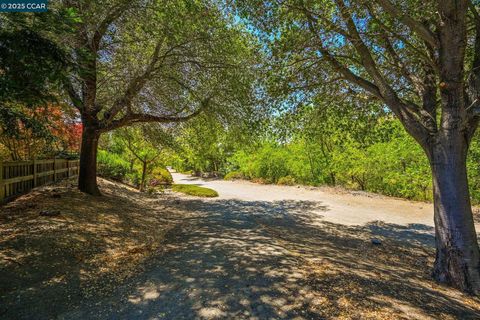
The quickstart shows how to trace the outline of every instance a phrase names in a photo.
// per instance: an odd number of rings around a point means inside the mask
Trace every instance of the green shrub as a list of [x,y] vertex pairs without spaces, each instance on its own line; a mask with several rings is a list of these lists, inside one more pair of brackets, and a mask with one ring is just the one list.
[[228,173],[224,176],[224,180],[232,180],[241,179],[245,179],[245,177],[242,172],[238,171],[233,171]]
[[147,192],[150,196],[151,195],[155,193],[156,192],[156,188],[152,187],[148,187]]
[[116,154],[108,152],[104,150],[99,150],[97,156],[97,171],[98,175],[103,177],[121,181],[125,179],[126,176],[129,171],[129,163]]
[[296,184],[295,178],[294,178],[291,176],[286,176],[284,177],[280,177],[278,180],[277,184],[280,185],[284,185],[291,186]]
[[[200,145],[196,139],[192,151],[183,155],[185,159],[177,159],[174,165],[180,172],[190,169],[202,172],[211,168],[210,154],[215,155],[215,171],[226,172],[224,180],[245,179],[260,183],[275,183],[285,185],[297,184],[318,185],[329,184],[415,200],[432,200],[432,180],[428,160],[424,152],[414,140],[407,134],[399,121],[392,118],[390,114],[383,115],[373,104],[360,113],[356,108],[318,107],[312,104],[311,108],[295,113],[295,117],[286,119],[295,121],[292,126],[284,127],[283,120],[278,122],[278,132],[287,136],[278,138],[260,135],[260,139],[252,139],[254,143],[243,146],[225,143],[205,144],[205,146],[215,145],[224,148],[220,153],[207,149],[195,149]],[[480,131],[472,140],[467,161],[470,192],[473,204],[480,204]],[[219,160],[217,156],[226,157]]]
[[169,185],[173,183],[173,179],[172,176],[169,171],[165,168],[159,167],[157,167],[152,170],[148,184],[151,186],[165,185]]
[[141,173],[139,169],[134,168],[134,170],[127,173],[126,178],[129,184],[134,185],[132,186],[138,187],[140,183],[141,179]]
[[217,197],[218,193],[214,190],[208,188],[196,186],[197,185],[179,184],[176,184],[172,185],[172,190],[176,192],[180,192],[189,195],[203,197]]
[[240,168],[240,172],[245,176],[251,178],[261,178],[267,183],[276,183],[279,178],[286,176],[290,174],[287,161],[291,154],[288,149],[270,143],[266,143],[254,153],[249,153],[242,151],[236,153],[230,160],[235,166]]
[[251,181],[255,183],[262,184],[270,184],[272,183],[271,180],[262,178],[253,178]]

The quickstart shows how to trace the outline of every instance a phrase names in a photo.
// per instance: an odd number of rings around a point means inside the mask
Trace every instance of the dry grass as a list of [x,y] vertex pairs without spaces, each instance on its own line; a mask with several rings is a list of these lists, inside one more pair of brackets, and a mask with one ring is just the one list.
[[[142,264],[151,254],[160,250],[164,236],[179,221],[174,213],[170,212],[157,203],[158,201],[131,188],[99,179],[103,197],[95,197],[80,193],[69,180],[57,185],[38,189],[1,208],[0,223],[0,300],[7,302],[0,305],[0,319],[3,313],[17,315],[20,319],[22,314],[37,309],[41,318],[44,312],[49,314],[50,302],[54,301],[59,306],[67,307],[76,304],[77,300],[109,294],[117,285],[136,272]],[[59,211],[60,215],[53,217],[40,216],[38,212],[45,211]],[[14,300],[21,300],[23,307],[16,304]],[[61,307],[54,312],[62,312]],[[41,291],[42,298],[38,299]]]

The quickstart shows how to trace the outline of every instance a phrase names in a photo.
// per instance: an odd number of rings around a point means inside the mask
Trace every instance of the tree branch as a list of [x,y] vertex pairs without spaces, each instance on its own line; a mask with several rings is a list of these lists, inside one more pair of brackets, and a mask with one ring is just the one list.
[[142,90],[146,83],[149,79],[156,68],[156,65],[159,60],[159,54],[164,42],[164,37],[157,44],[152,55],[149,63],[147,67],[144,72],[140,75],[134,78],[129,84],[122,97],[116,100],[112,107],[105,114],[105,122],[107,123],[113,120],[118,113],[124,108],[130,106],[132,101],[138,93]]
[[421,23],[415,20],[407,14],[403,13],[401,9],[400,9],[388,0],[375,0],[384,10],[401,21],[404,24],[409,27],[412,31],[416,33],[425,41],[434,48],[439,48],[439,43],[433,32]]
[[155,48],[149,63],[147,67],[143,73],[135,78],[131,81],[122,97],[116,100],[113,105],[105,114],[104,121],[107,127],[108,123],[112,122],[117,115],[122,109],[130,107],[132,101],[143,88],[152,75],[160,69],[164,62],[175,50],[184,46],[192,42],[199,41],[203,39],[201,36],[172,46],[161,55],[159,55],[165,41],[165,37],[159,40]]
[[112,9],[102,21],[95,31],[91,43],[92,49],[95,53],[99,50],[100,42],[103,37],[107,31],[109,26],[116,20],[122,16],[126,9],[132,6],[132,1],[125,1],[113,9]]
[[129,138],[131,137],[127,137],[127,148],[138,160],[142,161],[142,158],[136,153],[135,148],[133,148],[131,139]]
[[63,84],[65,90],[70,98],[70,99],[75,107],[81,112],[83,111],[84,105],[82,100],[73,87],[72,83],[69,79],[65,79]]
[[103,128],[102,131],[110,131],[124,126],[133,124],[138,123],[150,123],[148,122],[166,123],[185,122],[195,117],[205,110],[209,105],[211,98],[207,98],[202,101],[199,108],[193,112],[187,115],[182,116],[174,115],[163,115],[161,116],[148,114],[134,113],[130,113],[126,114],[123,118],[116,120],[112,121],[109,125]]
[[369,81],[365,79],[354,74],[350,69],[346,67],[342,64],[324,47],[322,38],[318,34],[316,28],[317,20],[311,14],[308,10],[303,12],[306,16],[308,21],[307,23],[309,28],[312,33],[316,35],[317,39],[319,42],[319,50],[325,60],[338,72],[347,80],[359,86],[371,94],[378,98],[382,99],[381,93],[376,85]]
[[412,102],[402,102],[399,98],[396,93],[387,82],[377,68],[376,63],[371,55],[370,51],[361,38],[354,22],[343,1],[337,0],[337,4],[341,14],[347,26],[347,31],[348,38],[361,58],[361,64],[373,79],[373,83],[355,74],[348,68],[344,66],[336,59],[331,54],[323,45],[323,41],[316,30],[315,25],[315,18],[307,12],[305,12],[307,18],[310,31],[316,35],[320,45],[318,49],[322,55],[330,64],[335,70],[345,77],[345,79],[357,85],[386,103],[393,112],[400,120],[409,133],[422,145],[426,145],[425,142],[429,137],[429,131],[420,120],[422,112],[418,106]]

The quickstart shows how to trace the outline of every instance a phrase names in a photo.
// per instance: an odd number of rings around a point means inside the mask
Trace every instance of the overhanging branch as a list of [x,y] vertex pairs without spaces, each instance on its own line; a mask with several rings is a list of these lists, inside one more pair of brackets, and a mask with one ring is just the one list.
[[137,113],[128,113],[120,119],[112,121],[109,125],[102,128],[103,132],[109,131],[125,126],[137,123],[148,123],[152,122],[163,123],[167,123],[184,122],[189,120],[195,117],[205,110],[208,106],[210,102],[210,98],[207,98],[200,103],[200,107],[196,110],[187,115],[180,116],[175,114],[169,115],[157,115]]
[[437,39],[431,30],[405,13],[391,2],[388,0],[375,0],[384,10],[400,21],[407,26],[414,32],[418,34],[421,38],[434,48],[438,48],[439,44]]

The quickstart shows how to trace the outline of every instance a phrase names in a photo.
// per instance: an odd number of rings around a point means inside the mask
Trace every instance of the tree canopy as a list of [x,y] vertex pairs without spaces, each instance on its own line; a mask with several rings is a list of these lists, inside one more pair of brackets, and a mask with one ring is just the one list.
[[0,21],[6,28],[0,32],[0,86],[0,124],[4,133],[17,142],[22,130],[26,137],[40,137],[49,127],[35,119],[52,102],[75,109],[82,124],[79,190],[94,195],[100,195],[96,182],[98,157],[103,170],[112,162],[117,178],[136,173],[135,161],[142,163],[140,190],[144,187],[150,163],[154,163],[163,145],[175,146],[177,153],[170,161],[185,170],[212,171],[218,176],[229,172],[231,177],[266,178],[260,182],[291,184],[298,182],[315,184],[328,183],[417,199],[433,200],[437,251],[433,274],[437,280],[473,294],[480,293],[480,255],[471,206],[471,194],[478,199],[478,190],[470,190],[480,179],[471,170],[479,167],[466,159],[470,149],[474,159],[478,159],[478,144],[474,139],[480,118],[480,5],[469,0],[375,0],[370,2],[335,0],[238,0],[231,2],[211,0],[147,1],[105,0],[63,0],[53,3],[49,15],[5,15]]

